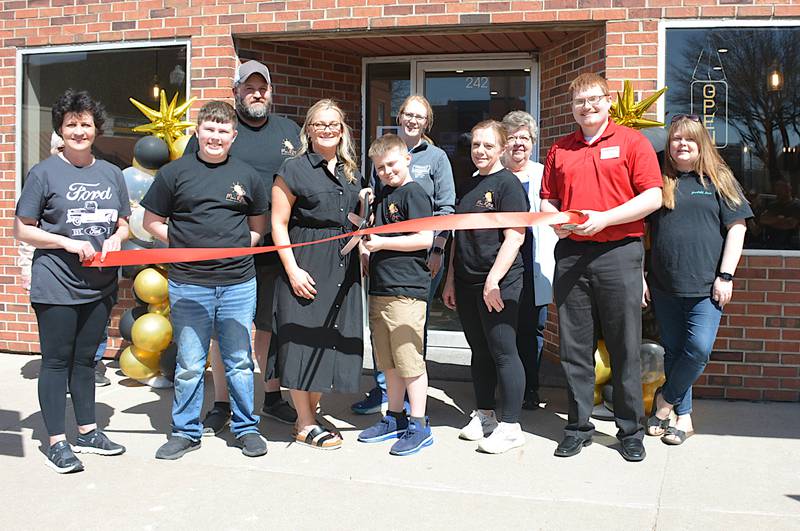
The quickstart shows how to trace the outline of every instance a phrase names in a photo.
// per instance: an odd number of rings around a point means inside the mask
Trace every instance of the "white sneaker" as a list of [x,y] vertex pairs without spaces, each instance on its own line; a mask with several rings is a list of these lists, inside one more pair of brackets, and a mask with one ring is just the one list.
[[489,416],[478,410],[472,412],[470,422],[459,432],[459,438],[466,440],[474,441],[479,440],[486,436],[490,435],[498,426],[494,411],[491,411]]
[[519,447],[525,444],[525,437],[520,427],[519,423],[508,423],[500,422],[491,435],[481,441],[478,446],[479,450],[486,453],[495,454],[503,453],[513,448]]

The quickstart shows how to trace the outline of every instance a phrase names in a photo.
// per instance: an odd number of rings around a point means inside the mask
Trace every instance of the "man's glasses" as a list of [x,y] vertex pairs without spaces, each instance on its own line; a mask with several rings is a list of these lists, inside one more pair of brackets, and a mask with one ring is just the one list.
[[424,122],[428,119],[426,118],[428,117],[408,112],[403,112],[400,114],[408,120],[415,120],[418,122]]
[[577,108],[583,107],[588,103],[589,105],[594,106],[600,103],[604,98],[608,97],[608,93],[603,95],[591,96],[584,98],[577,98],[572,101],[573,106]]
[[677,114],[672,117],[671,122],[672,124],[680,120],[685,119],[695,122],[701,122],[700,116],[693,114],[686,114],[680,113],[682,114]]
[[324,122],[315,122],[310,124],[314,131],[319,132],[323,132],[329,130],[332,132],[339,132],[342,128],[342,123],[340,122],[322,123]]

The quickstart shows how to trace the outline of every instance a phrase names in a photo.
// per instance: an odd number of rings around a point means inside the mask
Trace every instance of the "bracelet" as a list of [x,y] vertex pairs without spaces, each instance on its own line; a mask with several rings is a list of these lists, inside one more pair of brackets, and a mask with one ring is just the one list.
[[729,273],[721,272],[716,276],[719,278],[724,281],[729,282],[734,280],[734,276]]

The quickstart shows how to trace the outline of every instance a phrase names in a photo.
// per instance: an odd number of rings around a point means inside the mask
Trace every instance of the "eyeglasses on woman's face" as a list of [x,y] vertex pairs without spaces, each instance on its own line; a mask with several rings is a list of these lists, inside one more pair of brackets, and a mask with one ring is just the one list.
[[342,123],[337,121],[338,122],[323,123],[325,122],[314,122],[310,124],[310,125],[315,132],[323,132],[328,130],[335,133],[340,132],[342,128]]
[[417,114],[403,111],[401,114],[406,120],[414,120],[421,123],[426,122],[427,118],[428,117]]

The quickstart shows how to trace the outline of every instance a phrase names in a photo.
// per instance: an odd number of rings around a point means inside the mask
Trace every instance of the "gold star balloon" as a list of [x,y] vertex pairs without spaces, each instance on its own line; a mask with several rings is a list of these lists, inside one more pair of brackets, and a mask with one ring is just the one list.
[[641,129],[651,127],[664,127],[663,123],[653,120],[641,118],[667,89],[667,87],[662,88],[649,97],[637,103],[634,100],[634,93],[632,85],[629,80],[625,80],[623,94],[617,93],[617,101],[611,104],[610,115],[614,122],[618,124],[636,129]]
[[160,90],[160,107],[157,111],[146,106],[133,98],[128,99],[135,106],[152,122],[132,128],[133,132],[151,134],[164,140],[172,153],[175,143],[183,134],[183,129],[197,125],[189,121],[181,121],[180,119],[196,99],[196,97],[192,97],[182,104],[177,106],[178,95],[177,91],[168,105],[165,90]]

